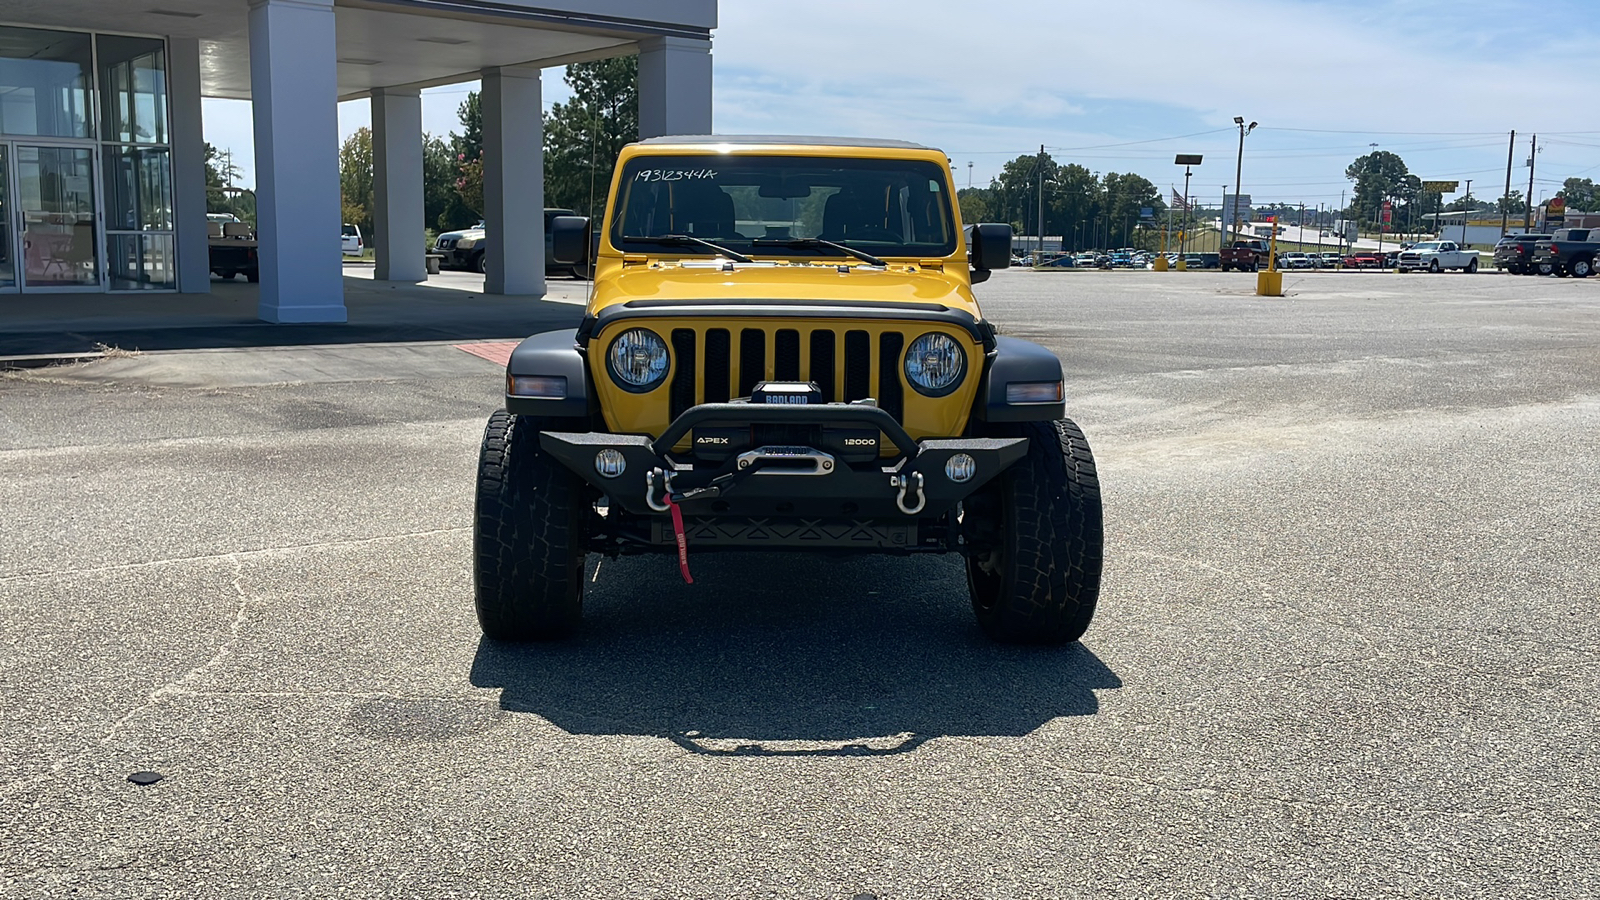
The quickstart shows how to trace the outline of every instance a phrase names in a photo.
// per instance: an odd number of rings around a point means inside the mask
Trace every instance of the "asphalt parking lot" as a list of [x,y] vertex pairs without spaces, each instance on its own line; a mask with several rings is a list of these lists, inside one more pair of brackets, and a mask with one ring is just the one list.
[[[667,558],[594,562],[581,639],[516,649],[481,643],[471,609],[470,510],[476,443],[501,386],[496,366],[442,343],[156,353],[0,377],[0,667],[8,699],[0,708],[0,895],[22,897],[1495,897],[1584,897],[1600,882],[1600,625],[1600,452],[1600,284],[1596,280],[1291,272],[1285,299],[1257,298],[1245,273],[1000,272],[979,293],[1002,331],[1046,343],[1066,360],[1070,409],[1094,445],[1105,493],[1108,562],[1099,615],[1080,647],[1041,650],[990,646],[976,631],[956,560],[698,555],[691,587]],[[146,788],[127,781],[142,769],[165,776]]]

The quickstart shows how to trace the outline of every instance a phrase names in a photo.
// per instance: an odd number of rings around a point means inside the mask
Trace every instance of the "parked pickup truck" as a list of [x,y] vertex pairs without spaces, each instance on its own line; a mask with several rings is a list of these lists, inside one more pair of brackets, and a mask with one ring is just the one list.
[[1549,240],[1538,241],[1535,245],[1533,259],[1535,270],[1542,275],[1555,274],[1560,276],[1587,277],[1593,273],[1597,254],[1600,250],[1600,229],[1581,228],[1557,229]]
[[1255,271],[1269,261],[1269,243],[1264,240],[1238,240],[1220,251],[1220,266],[1223,271]]
[[1523,233],[1506,235],[1495,245],[1493,259],[1495,267],[1518,275],[1533,275],[1533,256],[1537,243],[1542,240],[1549,240],[1552,236],[1548,234]]
[[1479,264],[1479,254],[1475,251],[1462,250],[1453,241],[1424,241],[1416,244],[1400,253],[1396,261],[1396,267],[1401,274],[1416,269],[1437,273],[1444,270],[1456,269],[1475,274]]

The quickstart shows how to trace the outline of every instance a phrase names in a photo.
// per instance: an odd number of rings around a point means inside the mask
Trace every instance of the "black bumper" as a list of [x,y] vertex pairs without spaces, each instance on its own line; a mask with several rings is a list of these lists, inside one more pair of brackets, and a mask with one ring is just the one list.
[[[837,404],[794,406],[720,402],[689,408],[657,440],[641,435],[547,432],[540,435],[543,449],[607,497],[612,508],[640,517],[666,517],[665,497],[669,484],[685,515],[702,521],[801,520],[824,523],[866,521],[911,523],[944,517],[962,500],[1023,457],[1028,447],[1026,438],[912,439],[886,411],[868,406]],[[803,434],[806,428],[876,428],[886,436],[896,455],[857,463],[808,443],[758,446],[711,464],[673,451],[673,446],[699,428],[757,427],[782,424],[790,434]],[[968,480],[957,483],[946,474],[946,464],[959,452],[972,457],[976,469]],[[596,456],[607,448],[621,453],[625,464],[621,473],[610,478],[597,471]]]

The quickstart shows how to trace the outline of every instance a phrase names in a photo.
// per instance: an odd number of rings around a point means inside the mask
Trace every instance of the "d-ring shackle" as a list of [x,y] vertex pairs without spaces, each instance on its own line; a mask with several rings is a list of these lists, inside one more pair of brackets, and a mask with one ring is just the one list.
[[668,512],[671,504],[664,502],[658,503],[654,498],[654,486],[655,480],[658,475],[662,476],[664,488],[664,495],[670,495],[672,492],[673,472],[664,472],[660,467],[654,467],[647,474],[645,497],[648,507],[657,512]]
[[891,486],[898,488],[896,503],[901,512],[907,515],[914,515],[918,513],[925,507],[926,499],[923,492],[924,478],[922,472],[914,472],[910,474],[915,477],[916,506],[908,507],[906,503],[906,494],[909,484],[908,475],[894,475],[890,477]]

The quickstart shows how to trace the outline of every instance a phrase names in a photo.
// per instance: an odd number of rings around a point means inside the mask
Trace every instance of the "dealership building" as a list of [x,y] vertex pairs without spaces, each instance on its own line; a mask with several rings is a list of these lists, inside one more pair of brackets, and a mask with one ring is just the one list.
[[414,283],[425,279],[421,88],[481,79],[484,138],[485,218],[489,245],[486,293],[536,296],[544,293],[542,69],[569,63],[638,53],[641,136],[711,132],[713,0],[145,0],[19,0],[5,4],[0,20],[0,294],[124,293],[133,304],[146,292],[197,294],[210,292],[202,97],[249,99],[254,127],[261,319],[274,322],[345,322],[340,242],[341,218],[337,102],[370,97],[373,128],[376,278]]

